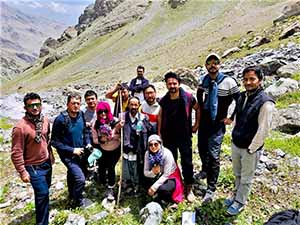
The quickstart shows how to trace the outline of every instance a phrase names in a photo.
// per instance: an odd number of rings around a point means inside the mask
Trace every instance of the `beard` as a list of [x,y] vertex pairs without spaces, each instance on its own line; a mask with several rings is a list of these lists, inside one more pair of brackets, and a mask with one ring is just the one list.
[[131,116],[132,115],[136,115],[138,111],[138,109],[130,109]]
[[175,88],[170,88],[169,91],[171,93],[176,93],[177,91],[177,89]]

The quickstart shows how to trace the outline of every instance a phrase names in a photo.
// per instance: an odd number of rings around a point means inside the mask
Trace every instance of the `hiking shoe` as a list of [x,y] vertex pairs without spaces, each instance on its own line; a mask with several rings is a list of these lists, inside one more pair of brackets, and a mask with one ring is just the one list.
[[231,203],[231,206],[227,209],[226,213],[229,215],[233,216],[237,215],[244,209],[244,205],[236,201],[234,201],[232,205]]
[[110,201],[114,201],[115,199],[114,195],[114,191],[113,188],[108,188],[106,195],[107,199]]
[[196,199],[195,195],[194,194],[192,189],[192,185],[187,185],[186,188],[186,197],[188,201],[189,202],[191,203],[195,201]]
[[231,206],[234,202],[235,200],[234,196],[231,197],[224,200],[224,205],[227,207]]
[[202,204],[207,204],[213,201],[215,193],[212,191],[208,189],[206,192],[206,193],[203,199]]
[[84,199],[80,200],[79,207],[83,209],[89,208],[93,203],[91,200],[87,198],[82,198]]
[[206,179],[207,177],[207,173],[203,171],[200,171],[200,172],[194,175],[194,179],[198,180],[201,179]]

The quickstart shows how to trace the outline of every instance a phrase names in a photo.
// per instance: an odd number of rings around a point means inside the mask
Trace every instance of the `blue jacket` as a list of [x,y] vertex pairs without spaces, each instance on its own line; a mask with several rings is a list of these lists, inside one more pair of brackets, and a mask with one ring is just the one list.
[[87,129],[84,117],[84,115],[81,111],[76,118],[72,118],[68,115],[67,111],[63,111],[56,117],[53,125],[51,139],[51,145],[56,148],[60,157],[70,157],[74,156],[73,154],[74,148],[78,148],[85,147],[86,145],[91,143],[91,138],[90,129]]
[[135,78],[131,80],[130,84],[129,89],[131,92],[131,94],[133,97],[135,92],[140,93],[149,83],[149,82],[146,78],[142,77],[142,83],[137,85],[136,83],[137,79],[138,79],[140,78]]

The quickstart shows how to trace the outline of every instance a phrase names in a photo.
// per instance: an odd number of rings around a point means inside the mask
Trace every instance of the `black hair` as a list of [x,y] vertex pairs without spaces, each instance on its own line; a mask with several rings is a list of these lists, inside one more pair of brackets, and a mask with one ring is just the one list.
[[145,90],[149,88],[151,88],[155,91],[153,92],[156,92],[156,89],[154,85],[153,84],[149,84],[143,89],[143,93],[145,93]]
[[140,104],[140,99],[139,98],[135,96],[131,96],[128,100],[128,105],[132,99],[137,99],[139,104]]
[[85,98],[92,96],[95,96],[97,100],[98,97],[96,92],[92,90],[89,90],[85,92],[84,97]]
[[143,71],[145,71],[145,67],[141,65],[140,65],[138,66],[137,67],[137,71],[139,69],[143,69]]
[[67,103],[69,103],[70,102],[72,98],[79,99],[81,102],[81,96],[79,94],[75,93],[70,93],[67,98]]
[[30,100],[39,99],[41,102],[41,98],[37,93],[31,92],[29,93],[28,93],[25,95],[23,99],[24,105],[26,105],[27,101]]
[[263,80],[263,73],[260,67],[256,66],[248,66],[250,67],[246,67],[243,71],[242,73],[243,77],[244,77],[246,73],[253,71],[256,75],[257,77],[260,81]]
[[129,89],[129,87],[127,83],[125,82],[123,83],[121,83],[121,90],[127,89],[128,91]]
[[174,72],[169,72],[165,74],[164,77],[165,82],[168,82],[166,81],[170,78],[174,78],[180,83],[181,82],[181,78]]

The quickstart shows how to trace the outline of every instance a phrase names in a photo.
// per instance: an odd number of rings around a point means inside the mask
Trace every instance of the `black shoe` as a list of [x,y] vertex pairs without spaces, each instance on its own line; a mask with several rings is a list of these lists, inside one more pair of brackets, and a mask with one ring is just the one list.
[[84,199],[80,200],[79,207],[85,209],[90,207],[93,203],[90,199],[86,198],[82,198]]
[[207,177],[207,173],[203,171],[200,171],[200,172],[194,175],[194,178],[197,180],[202,179],[206,179]]

